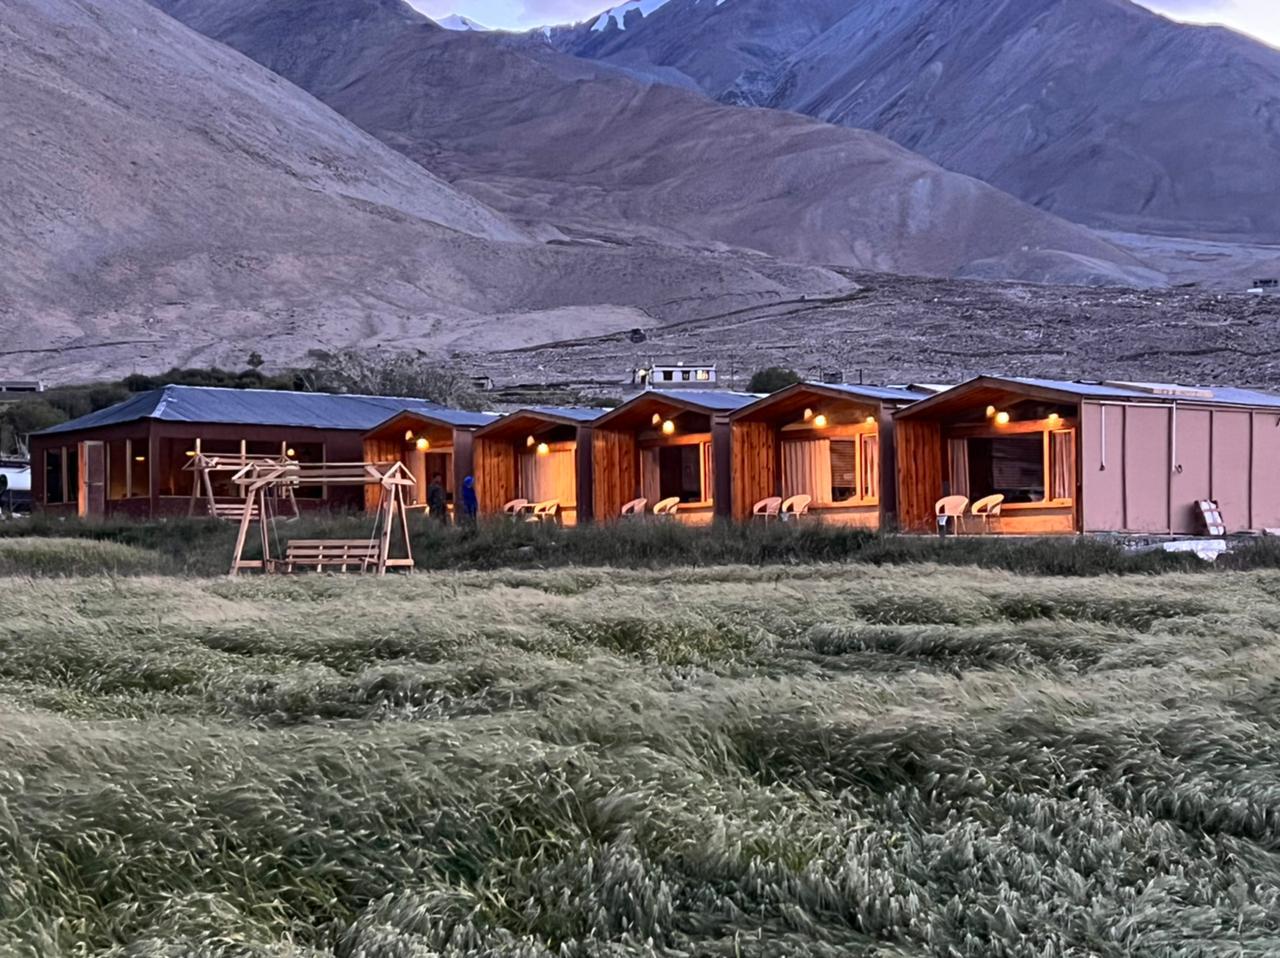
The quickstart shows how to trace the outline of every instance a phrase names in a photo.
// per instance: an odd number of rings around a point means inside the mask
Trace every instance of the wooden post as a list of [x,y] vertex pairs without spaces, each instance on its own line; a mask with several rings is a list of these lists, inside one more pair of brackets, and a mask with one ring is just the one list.
[[397,490],[397,503],[406,553],[406,558],[410,564],[408,568],[412,569],[413,556],[409,530],[407,523],[407,514],[404,499],[404,487],[398,485]]
[[384,479],[382,509],[384,521],[381,537],[378,559],[378,575],[385,575],[391,538],[391,525],[394,520],[396,505],[394,494],[400,487],[389,487]]
[[237,575],[241,566],[243,550],[246,542],[255,494],[251,491],[246,494],[243,514],[238,532],[230,573],[232,577]]
[[268,492],[267,485],[262,485],[258,491],[258,517],[262,546],[262,566],[264,574],[272,573],[269,539],[267,504]]

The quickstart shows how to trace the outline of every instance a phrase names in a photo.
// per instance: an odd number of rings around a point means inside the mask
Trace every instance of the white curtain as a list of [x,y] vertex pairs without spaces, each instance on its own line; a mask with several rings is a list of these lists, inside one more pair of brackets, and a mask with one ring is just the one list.
[[558,501],[563,508],[576,508],[576,467],[574,450],[555,450],[544,456],[533,454],[521,454],[519,466],[520,485],[519,496],[533,502]]
[[862,480],[860,486],[861,498],[865,500],[878,500],[880,493],[880,478],[879,439],[878,435],[866,435],[861,438],[861,450]]
[[660,474],[659,451],[656,447],[642,450],[640,455],[641,471],[641,496],[648,500],[649,509],[661,500],[661,481]]
[[950,495],[970,496],[968,439],[953,439],[948,442],[950,477]]
[[782,460],[782,493],[784,498],[799,495],[810,495],[816,503],[827,503],[831,501],[832,487],[832,471],[829,439],[805,441],[786,441],[781,444]]

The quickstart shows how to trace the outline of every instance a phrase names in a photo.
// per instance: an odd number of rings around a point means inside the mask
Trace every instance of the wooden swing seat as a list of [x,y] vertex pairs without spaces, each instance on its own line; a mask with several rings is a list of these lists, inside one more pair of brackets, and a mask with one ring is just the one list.
[[[238,522],[243,519],[246,507],[243,502],[227,503],[215,503],[210,504],[210,515],[217,519]],[[259,513],[256,503],[250,509],[252,521],[257,521]]]
[[366,572],[377,568],[381,550],[379,543],[366,540],[292,540],[287,544],[284,559],[271,560],[271,567],[290,574],[298,571],[298,567],[318,571],[335,568],[346,573],[353,565],[357,571]]

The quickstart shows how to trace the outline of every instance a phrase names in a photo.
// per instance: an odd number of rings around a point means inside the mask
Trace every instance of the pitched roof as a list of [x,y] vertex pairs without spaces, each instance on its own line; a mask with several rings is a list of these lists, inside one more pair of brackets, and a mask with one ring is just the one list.
[[932,393],[907,387],[890,387],[870,385],[831,384],[815,382],[800,382],[755,400],[730,414],[730,420],[739,421],[758,419],[765,419],[787,414],[792,408],[802,408],[816,396],[838,401],[873,405],[906,406],[929,397]]
[[745,393],[725,390],[703,389],[678,390],[650,389],[631,400],[633,402],[640,398],[649,397],[667,398],[677,403],[712,411],[726,412],[740,408],[762,398],[761,394]]
[[150,419],[169,422],[211,423],[367,431],[403,411],[416,411],[456,426],[482,425],[492,419],[484,414],[463,412],[417,398],[296,392],[287,391],[168,385],[133,396],[123,402],[37,433],[41,435],[71,432]]
[[498,419],[476,433],[478,438],[502,438],[522,434],[527,429],[537,430],[549,426],[566,426],[587,425],[611,411],[605,408],[579,407],[543,407],[525,407],[514,411]]
[[812,382],[806,382],[801,385],[847,393],[856,398],[867,398],[890,402],[912,403],[936,394],[932,391],[909,386],[880,386],[874,385],[832,384]]

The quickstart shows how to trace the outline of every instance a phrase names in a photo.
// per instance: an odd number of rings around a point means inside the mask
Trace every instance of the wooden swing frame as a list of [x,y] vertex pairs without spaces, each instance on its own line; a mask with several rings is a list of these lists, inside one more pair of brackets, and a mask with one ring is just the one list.
[[[218,454],[208,455],[197,451],[183,468],[193,473],[193,481],[188,516],[196,517],[201,499],[205,500],[205,513],[211,518],[229,521],[240,521],[245,505],[241,502],[219,504],[212,485],[212,475],[231,473],[233,480],[250,464],[286,465],[292,461],[286,456],[235,454]],[[300,513],[292,484],[278,490],[280,500],[287,501],[291,514],[288,518],[297,519]]]
[[[374,527],[368,544],[377,548],[372,558],[324,563],[331,565],[359,565],[364,572],[371,566],[377,575],[385,575],[388,568],[414,568],[407,520],[405,489],[416,488],[416,479],[402,463],[305,463],[274,460],[267,462],[248,462],[231,479],[244,491],[243,509],[229,575],[234,577],[244,570],[260,569],[265,574],[294,571],[294,566],[320,566],[320,562],[290,559],[287,548],[283,556],[272,555],[270,524],[273,520],[270,506],[286,488],[292,500],[292,490],[300,486],[381,486],[380,499],[374,514]],[[248,540],[250,525],[258,521],[261,535],[262,559],[245,559],[243,553]],[[390,556],[394,525],[398,521],[404,552],[403,558]],[[330,544],[345,551],[351,542],[334,540]],[[308,540],[307,545],[313,547],[326,545],[325,540]]]

